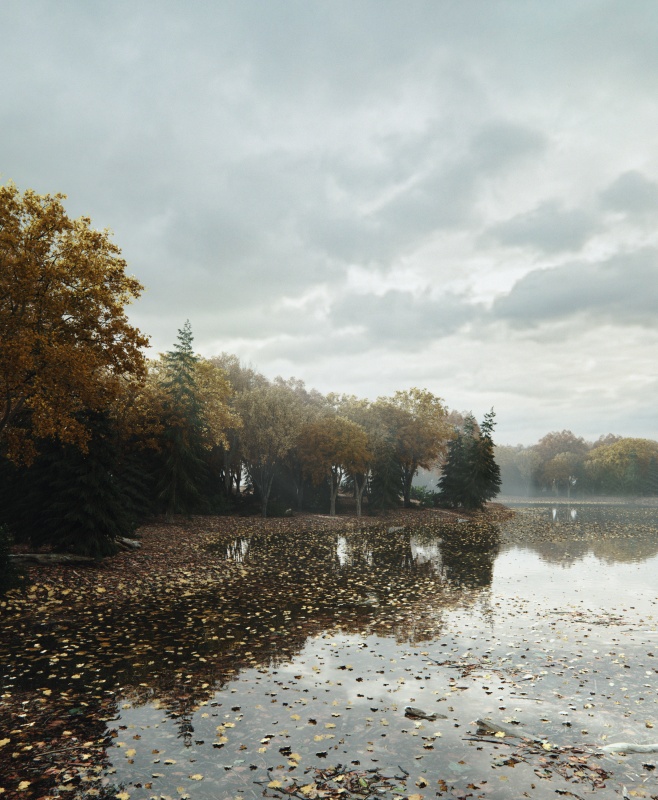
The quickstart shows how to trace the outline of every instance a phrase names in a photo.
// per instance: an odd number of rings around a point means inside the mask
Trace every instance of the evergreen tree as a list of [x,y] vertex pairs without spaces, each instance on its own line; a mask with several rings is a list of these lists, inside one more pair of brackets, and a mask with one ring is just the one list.
[[133,478],[125,476],[122,470],[121,448],[112,421],[106,412],[90,412],[85,415],[84,424],[91,436],[86,453],[72,445],[64,445],[54,440],[42,441],[39,455],[29,467],[3,463],[1,501],[4,520],[20,541],[29,542],[34,546],[50,545],[57,549],[99,558],[116,553],[116,538],[131,535],[143,517],[143,508]]
[[369,486],[369,508],[376,511],[385,511],[399,507],[402,488],[402,470],[395,451],[393,443],[389,441],[382,441],[375,451]]
[[500,469],[495,460],[492,435],[495,415],[492,409],[485,416],[479,430],[472,414],[466,417],[462,431],[459,431],[449,445],[447,458],[438,485],[439,490],[437,499],[438,505],[469,510],[481,509],[487,501],[492,499],[498,494],[501,482]]
[[204,490],[208,481],[207,458],[201,402],[197,391],[195,371],[198,359],[192,348],[193,335],[189,319],[179,332],[173,349],[163,356],[163,387],[166,396],[165,407],[165,426],[160,442],[160,452],[157,485],[157,495],[160,506],[169,519],[176,513],[190,513],[201,510],[204,505]]

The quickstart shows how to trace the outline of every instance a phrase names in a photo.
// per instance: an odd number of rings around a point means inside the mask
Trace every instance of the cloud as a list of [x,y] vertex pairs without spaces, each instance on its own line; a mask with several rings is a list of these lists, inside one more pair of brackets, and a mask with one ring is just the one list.
[[579,209],[566,209],[557,201],[553,200],[544,202],[529,212],[523,213],[489,228],[485,236],[507,246],[520,247],[529,247],[545,253],[557,253],[562,251],[579,250],[598,229],[597,221],[586,211]]
[[604,208],[639,215],[658,212],[658,183],[650,180],[638,171],[632,170],[623,173],[601,193],[601,203]]
[[520,160],[532,157],[536,158],[546,151],[548,139],[542,132],[503,120],[486,124],[475,136],[471,146],[471,153],[474,166],[485,171],[496,171],[514,164]]
[[417,297],[407,291],[391,290],[381,295],[370,295],[356,294],[342,297],[334,303],[331,313],[331,321],[336,328],[351,326],[361,330],[361,342],[368,347],[387,347],[393,345],[398,349],[409,350],[419,350],[436,340],[454,333],[464,326],[478,314],[478,309],[464,298],[451,294],[445,294],[436,298],[426,295]]
[[586,318],[593,324],[610,323],[654,327],[658,319],[658,250],[647,248],[637,252],[617,255],[603,262],[593,263],[583,262],[532,271],[517,282],[509,293],[495,300],[491,314],[493,319],[505,321],[516,327],[536,327],[543,323],[576,318]]

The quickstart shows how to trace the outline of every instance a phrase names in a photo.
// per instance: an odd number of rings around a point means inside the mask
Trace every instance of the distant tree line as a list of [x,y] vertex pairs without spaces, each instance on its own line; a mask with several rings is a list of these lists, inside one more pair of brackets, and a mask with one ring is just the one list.
[[625,437],[609,434],[589,443],[569,430],[548,433],[533,446],[497,446],[494,451],[501,470],[502,491],[507,494],[567,496],[604,495],[658,496],[658,442],[649,439]]
[[100,557],[115,552],[118,543],[149,516],[228,512],[282,514],[291,509],[336,514],[339,489],[351,493],[357,515],[412,505],[413,480],[419,468],[445,467],[441,485],[430,502],[475,509],[495,495],[498,485],[492,438],[493,412],[478,426],[473,418],[449,411],[442,400],[426,390],[414,388],[372,401],[345,395],[322,395],[295,378],[270,380],[228,353],[207,359],[195,354],[190,322],[184,324],[171,351],[149,361],[143,354],[148,339],[128,322],[124,307],[143,290],[126,272],[126,265],[107,231],[94,231],[88,218],[69,220],[62,205],[63,195],[43,196],[8,185],[0,188],[0,525],[0,556],[8,532],[21,541]]

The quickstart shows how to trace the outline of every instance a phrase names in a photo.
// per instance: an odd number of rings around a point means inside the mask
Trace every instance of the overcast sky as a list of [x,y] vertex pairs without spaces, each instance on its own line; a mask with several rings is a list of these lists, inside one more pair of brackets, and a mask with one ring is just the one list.
[[65,192],[69,214],[91,216],[95,226],[112,228],[116,242],[146,290],[130,312],[132,321],[152,337],[153,354],[171,347],[178,330],[189,317],[201,355],[233,352],[270,377],[295,375],[314,388],[374,397],[412,386],[428,388],[457,410],[481,414],[495,406],[498,442],[531,444],[546,432],[568,428],[590,440],[608,432],[658,439],[658,4],[653,0],[629,3],[588,0],[454,0],[208,0],[193,2],[2,0],[0,10],[0,180],[44,193]]

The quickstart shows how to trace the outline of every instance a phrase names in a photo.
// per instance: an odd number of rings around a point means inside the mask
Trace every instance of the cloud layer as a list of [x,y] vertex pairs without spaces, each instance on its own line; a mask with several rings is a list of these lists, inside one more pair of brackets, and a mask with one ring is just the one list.
[[232,350],[268,374],[294,374],[321,389],[377,396],[411,385],[427,386],[457,408],[480,414],[495,405],[501,442],[531,441],[549,430],[566,428],[594,437],[609,431],[658,438],[655,404],[658,289],[658,156],[655,150],[658,8],[648,0],[627,7],[567,2],[481,5],[417,2],[321,0],[317,2],[190,4],[171,1],[105,4],[7,0],[1,5],[0,178],[43,192],[67,192],[71,214],[89,214],[100,227],[110,226],[133,271],[148,288],[130,315],[152,338],[156,352],[169,346],[188,317],[202,354]]

